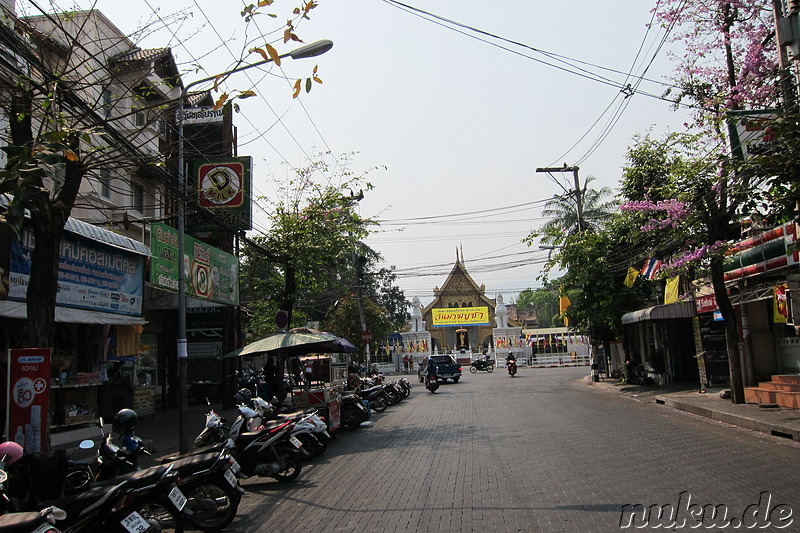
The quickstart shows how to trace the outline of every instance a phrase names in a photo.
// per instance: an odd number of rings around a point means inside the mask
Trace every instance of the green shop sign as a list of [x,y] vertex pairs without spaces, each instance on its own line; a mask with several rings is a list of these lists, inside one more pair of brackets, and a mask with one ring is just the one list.
[[[186,294],[195,298],[230,305],[239,305],[238,271],[239,267],[238,258],[206,244],[185,234],[184,239],[184,267],[186,275]],[[151,253],[150,282],[153,286],[174,292],[178,291],[178,230],[162,223],[156,223],[152,225],[151,238]]]

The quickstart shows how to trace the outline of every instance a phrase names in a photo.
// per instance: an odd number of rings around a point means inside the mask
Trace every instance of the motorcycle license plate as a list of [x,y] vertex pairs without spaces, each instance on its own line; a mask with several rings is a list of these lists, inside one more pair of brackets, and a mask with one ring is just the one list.
[[297,438],[293,436],[292,435],[289,439],[292,444],[298,449],[302,447],[302,442]]
[[120,522],[123,527],[130,533],[144,533],[149,529],[150,525],[139,513],[134,511]]
[[237,486],[238,482],[236,475],[233,473],[231,469],[229,469],[224,472],[224,476],[227,481],[231,484],[231,486],[235,488]]
[[52,525],[48,524],[41,524],[37,529],[32,532],[35,533],[48,533],[54,531],[56,531]]
[[172,488],[168,495],[169,499],[178,510],[182,511],[187,502],[187,499],[177,486]]
[[238,473],[241,469],[240,465],[239,464],[235,459],[232,458],[230,459],[231,463],[230,471],[234,474]]

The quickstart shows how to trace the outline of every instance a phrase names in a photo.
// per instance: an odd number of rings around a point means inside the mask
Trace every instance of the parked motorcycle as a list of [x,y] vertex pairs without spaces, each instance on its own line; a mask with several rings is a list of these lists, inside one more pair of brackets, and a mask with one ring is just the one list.
[[494,371],[494,360],[490,360],[478,359],[480,360],[473,361],[470,366],[470,373],[476,373],[479,371],[485,371],[490,373]]
[[340,421],[341,427],[347,430],[356,430],[362,423],[367,421],[370,417],[370,412],[362,401],[361,397],[357,394],[349,394],[341,396],[341,406]]
[[245,405],[239,405],[240,414],[230,427],[225,426],[223,419],[212,410],[207,414],[206,426],[195,440],[195,446],[199,448],[207,444],[218,445],[222,443],[231,450],[234,458],[241,466],[241,472],[248,476],[272,477],[281,482],[296,480],[302,468],[300,457],[297,449],[302,447],[302,442],[290,433],[296,421],[278,421],[265,425],[261,430],[254,432],[247,432],[247,420],[258,416],[257,412]]
[[8,513],[0,516],[0,533],[62,533],[54,526],[58,520],[62,520],[66,518],[66,514],[63,510],[53,507],[49,507],[37,512],[24,512]]

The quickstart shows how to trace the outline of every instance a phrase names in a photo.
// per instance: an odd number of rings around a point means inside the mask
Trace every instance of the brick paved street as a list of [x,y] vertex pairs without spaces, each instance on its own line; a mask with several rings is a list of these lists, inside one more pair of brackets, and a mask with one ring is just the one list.
[[794,512],[794,523],[783,529],[765,528],[761,531],[800,531],[800,496],[796,487],[800,474],[800,447],[793,442],[751,433],[652,404],[645,404],[596,390],[578,381],[588,372],[585,368],[522,369],[513,380],[504,372],[466,374],[460,383],[443,385],[433,396],[416,383],[410,398],[374,417],[371,425],[333,441],[325,455],[306,465],[298,481],[283,485],[267,478],[245,480],[246,493],[236,520],[226,531],[243,532],[341,531],[368,532],[488,532],[606,532],[619,530],[622,507],[627,504],[678,505],[681,492],[688,491],[695,503],[728,506],[728,518],[740,516],[749,505],[759,503],[759,493],[770,492],[773,506],[786,503]]

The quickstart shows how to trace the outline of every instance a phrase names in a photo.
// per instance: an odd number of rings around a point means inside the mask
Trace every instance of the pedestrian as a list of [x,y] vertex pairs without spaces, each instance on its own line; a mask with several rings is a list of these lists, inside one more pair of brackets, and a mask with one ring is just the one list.
[[413,356],[409,356],[409,370],[413,372],[413,368],[414,364]]
[[303,369],[301,361],[299,356],[295,355],[290,362],[291,369],[295,380],[295,385],[299,387],[302,383],[302,377]]
[[403,359],[404,373],[407,374],[408,374],[409,370],[409,358],[407,354],[403,356],[402,361]]

